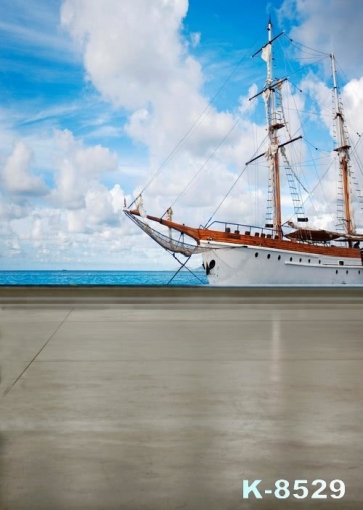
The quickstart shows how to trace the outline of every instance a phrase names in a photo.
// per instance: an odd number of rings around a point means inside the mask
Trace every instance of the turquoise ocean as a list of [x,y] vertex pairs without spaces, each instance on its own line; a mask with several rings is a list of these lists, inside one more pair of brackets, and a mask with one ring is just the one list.
[[112,286],[119,285],[123,286],[135,285],[146,286],[175,285],[184,286],[207,285],[207,280],[204,272],[199,270],[195,271],[193,275],[187,270],[180,271],[170,283],[170,281],[177,271],[68,271],[64,270],[60,271],[37,271],[33,271],[0,271],[0,285],[84,285],[82,286],[108,285]]

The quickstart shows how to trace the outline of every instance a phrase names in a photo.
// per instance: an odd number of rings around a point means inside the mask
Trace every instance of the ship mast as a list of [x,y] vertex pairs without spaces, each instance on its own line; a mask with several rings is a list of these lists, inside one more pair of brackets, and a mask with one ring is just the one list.
[[350,193],[350,174],[348,164],[349,158],[349,152],[350,146],[348,142],[346,133],[345,122],[340,103],[339,98],[336,75],[335,58],[334,54],[330,54],[332,70],[333,82],[333,89],[335,104],[335,116],[337,136],[338,146],[335,150],[339,155],[339,163],[342,174],[343,190],[344,212],[345,218],[344,216],[345,229],[347,234],[355,234],[355,229],[352,211]]
[[251,56],[254,57],[260,53],[267,66],[267,78],[263,90],[251,97],[250,101],[261,95],[262,95],[265,103],[266,116],[269,145],[266,152],[255,157],[246,163],[247,165],[265,155],[266,156],[272,179],[272,184],[273,224],[266,224],[266,227],[273,227],[276,233],[278,239],[282,239],[281,202],[280,170],[279,159],[279,150],[285,146],[302,138],[302,136],[298,136],[283,143],[279,144],[278,134],[278,130],[284,127],[285,125],[277,114],[276,99],[276,89],[279,90],[287,78],[274,80],[272,63],[273,59],[272,54],[272,43],[281,36],[283,32],[272,38],[272,23],[270,18],[267,26],[268,36],[268,42]]
[[270,18],[267,26],[268,36],[268,43],[262,48],[262,58],[266,61],[267,69],[267,76],[266,85],[264,93],[264,97],[266,108],[267,125],[269,140],[268,158],[270,167],[272,173],[273,195],[273,227],[279,239],[282,239],[281,222],[281,207],[280,184],[280,172],[279,161],[278,140],[277,131],[284,125],[277,121],[276,110],[276,106],[275,89],[273,85],[272,48],[272,23]]

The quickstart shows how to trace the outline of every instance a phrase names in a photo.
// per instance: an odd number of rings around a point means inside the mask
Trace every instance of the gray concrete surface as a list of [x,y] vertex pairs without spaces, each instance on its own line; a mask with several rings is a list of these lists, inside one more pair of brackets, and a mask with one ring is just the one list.
[[[0,510],[145,509],[257,509],[324,508],[362,509],[363,503],[363,291],[355,289],[334,290],[302,289],[298,290],[136,289],[24,289],[0,289]],[[241,498],[242,479],[262,479],[260,490],[274,488],[274,481],[278,479],[307,479],[310,496],[314,490],[311,481],[341,479],[346,485],[345,497],[334,502],[327,487],[328,499],[280,500],[269,494],[258,500]]]

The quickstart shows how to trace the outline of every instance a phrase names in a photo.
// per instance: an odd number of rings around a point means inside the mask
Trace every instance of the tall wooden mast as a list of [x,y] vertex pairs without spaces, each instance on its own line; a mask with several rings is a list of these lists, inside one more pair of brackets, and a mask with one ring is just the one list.
[[270,144],[269,148],[270,162],[272,174],[273,192],[273,225],[278,237],[282,239],[281,222],[281,202],[279,156],[277,130],[284,126],[277,121],[276,110],[276,106],[275,89],[273,85],[272,48],[272,23],[270,18],[267,26],[268,36],[268,42],[264,47],[262,51],[262,58],[266,61],[267,69],[267,75],[266,86],[264,96],[266,107],[267,125]]
[[339,155],[339,162],[342,175],[343,190],[344,212],[344,217],[345,229],[347,234],[352,234],[355,232],[355,228],[352,211],[350,193],[350,174],[348,165],[349,157],[349,152],[350,146],[348,142],[347,137],[344,118],[339,100],[339,96],[337,84],[336,74],[335,59],[334,54],[329,55],[331,59],[333,82],[333,88],[335,104],[335,116],[337,136],[338,146],[335,150]]
[[[250,98],[251,101],[262,94],[265,105],[267,127],[269,144],[266,152],[255,157],[246,163],[247,165],[266,155],[269,168],[272,185],[272,204],[273,216],[272,223],[266,223],[266,227],[270,228],[273,227],[279,240],[283,238],[282,229],[281,200],[280,167],[280,161],[279,154],[280,150],[284,151],[285,146],[302,138],[301,135],[290,139],[283,143],[279,143],[278,130],[285,127],[284,118],[281,111],[282,107],[282,99],[281,88],[287,78],[273,80],[273,68],[272,43],[285,33],[283,32],[272,38],[272,23],[270,18],[267,26],[268,36],[268,42],[251,56],[254,57],[260,53],[267,66],[267,76],[265,85],[262,91],[259,92]],[[306,217],[300,218],[298,216],[297,221],[308,221]]]

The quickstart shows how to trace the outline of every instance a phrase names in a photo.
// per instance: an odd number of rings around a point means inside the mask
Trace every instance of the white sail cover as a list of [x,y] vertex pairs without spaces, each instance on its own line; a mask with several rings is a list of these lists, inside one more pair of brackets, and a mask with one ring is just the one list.
[[137,209],[141,217],[145,219],[146,217],[146,212],[143,206],[143,199],[141,194],[137,197],[136,201],[135,206],[136,204],[136,209]]
[[267,161],[268,166],[271,168],[273,167],[274,163],[274,158],[278,150],[278,145],[276,144],[271,144],[268,148],[265,154]]
[[264,90],[262,94],[265,104],[267,104],[268,101],[270,97],[271,93],[270,89],[265,89],[267,90]]
[[269,62],[271,54],[271,44],[269,43],[263,47],[262,50],[261,57],[265,62]]

